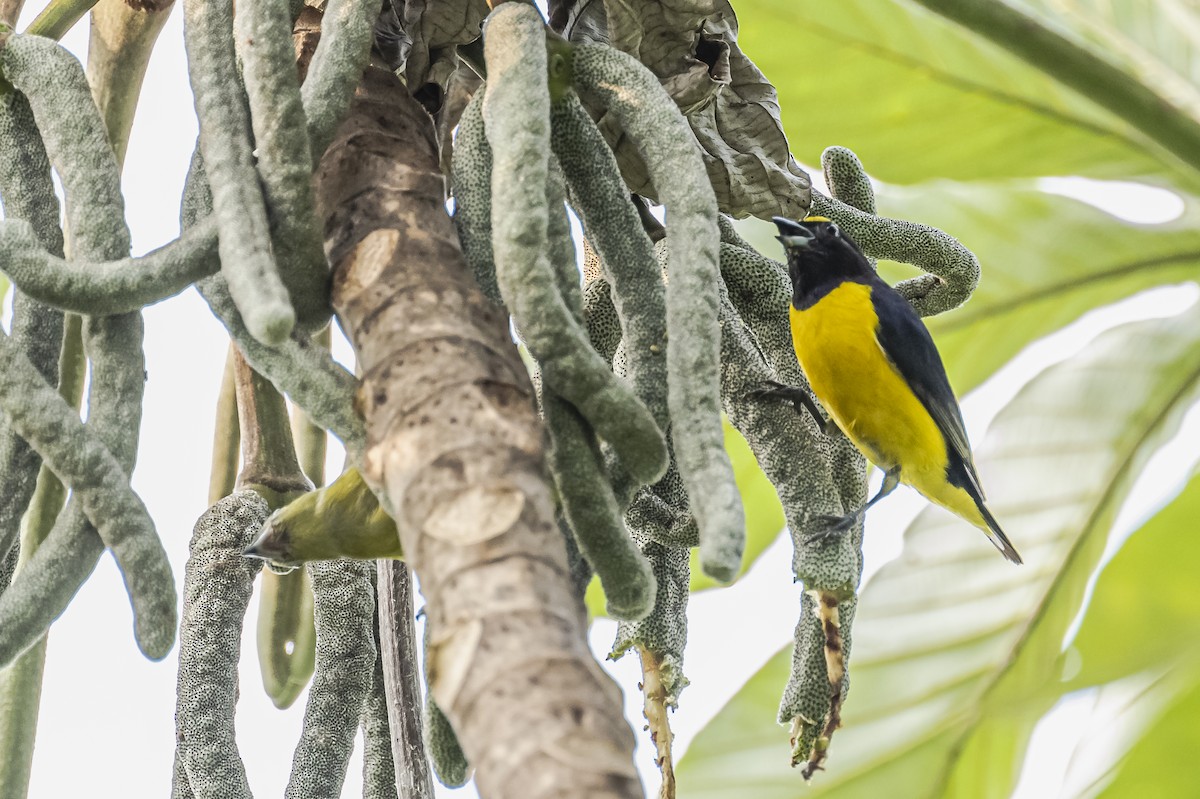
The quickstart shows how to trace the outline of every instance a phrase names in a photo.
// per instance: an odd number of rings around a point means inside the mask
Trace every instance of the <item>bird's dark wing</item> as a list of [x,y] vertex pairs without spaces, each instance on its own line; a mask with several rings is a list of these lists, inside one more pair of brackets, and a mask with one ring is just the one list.
[[971,484],[967,489],[973,488],[981,501],[984,495],[974,468],[970,447],[959,407],[950,385],[943,365],[929,332],[906,300],[892,288],[881,281],[872,281],[872,301],[878,317],[876,339],[885,354],[928,411],[946,440],[951,469],[950,477],[953,483],[956,471]]

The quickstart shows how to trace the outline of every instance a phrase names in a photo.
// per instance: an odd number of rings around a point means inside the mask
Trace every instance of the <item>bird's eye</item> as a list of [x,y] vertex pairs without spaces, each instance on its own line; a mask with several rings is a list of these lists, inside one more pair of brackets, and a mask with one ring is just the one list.
[[836,223],[830,222],[827,228],[830,234],[834,237],[840,237],[840,229]]

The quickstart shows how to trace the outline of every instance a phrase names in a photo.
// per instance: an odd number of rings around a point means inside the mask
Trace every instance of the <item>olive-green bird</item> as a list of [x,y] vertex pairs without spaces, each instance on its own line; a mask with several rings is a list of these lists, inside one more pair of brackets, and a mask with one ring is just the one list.
[[357,469],[350,468],[328,486],[305,494],[272,514],[265,523],[259,536],[244,554],[260,558],[282,565],[292,565],[314,560],[325,560],[343,557],[362,559],[404,558],[394,521],[383,509]]
[[[802,223],[774,216],[787,257],[793,289],[790,322],[795,353],[815,395],[847,437],[873,463],[885,471],[881,490],[861,509],[831,523],[829,532],[846,529],[863,513],[902,482],[984,531],[1004,556],[1015,564],[1023,561],[988,508],[974,464],[961,413],[932,338],[908,301],[878,277],[861,250],[835,223],[824,217],[807,217]],[[821,426],[824,420],[805,392],[776,384],[760,393],[784,397],[806,405]]]

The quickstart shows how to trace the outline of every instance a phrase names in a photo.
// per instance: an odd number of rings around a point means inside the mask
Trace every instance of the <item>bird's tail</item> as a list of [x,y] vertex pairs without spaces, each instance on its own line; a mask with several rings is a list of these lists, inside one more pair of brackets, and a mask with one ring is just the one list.
[[982,501],[976,500],[977,507],[987,526],[985,532],[990,540],[1004,556],[1009,561],[1018,565],[1023,563],[1022,559],[1017,551],[1001,528],[997,521]]

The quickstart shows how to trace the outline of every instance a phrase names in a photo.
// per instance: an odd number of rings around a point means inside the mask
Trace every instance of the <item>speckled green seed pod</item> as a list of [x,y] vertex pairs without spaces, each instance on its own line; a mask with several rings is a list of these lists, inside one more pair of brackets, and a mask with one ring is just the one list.
[[395,768],[383,673],[382,654],[378,631],[378,615],[372,626],[376,650],[370,690],[364,705],[361,723],[363,743],[363,799],[398,799]]
[[[286,394],[310,416],[317,425],[329,430],[341,439],[351,457],[357,459],[364,448],[366,435],[363,421],[354,410],[354,398],[358,383],[354,376],[334,361],[326,350],[304,337],[294,336],[277,347],[267,347],[250,335],[221,276],[215,274],[197,284],[197,289],[226,328],[253,369],[271,380],[278,390]],[[211,204],[202,159],[195,153],[185,186],[181,219],[185,231],[208,214]]]
[[689,683],[683,672],[683,656],[687,638],[687,607],[690,576],[689,549],[685,547],[666,547],[651,540],[641,539],[638,545],[651,564],[657,587],[654,609],[646,618],[639,621],[628,621],[619,623],[610,659],[618,659],[635,645],[660,655],[663,663],[662,674],[668,705],[677,706],[679,694]]
[[486,137],[482,108],[486,87],[480,88],[465,109],[459,122],[452,159],[452,178],[455,203],[454,221],[467,263],[484,295],[498,304],[503,303],[496,277],[492,246],[492,153]]
[[331,313],[328,299],[330,275],[324,252],[321,229],[316,220],[312,178],[313,160],[295,65],[296,56],[292,39],[292,15],[287,0],[257,0],[240,6],[234,22],[254,138],[255,161],[272,235],[274,256],[300,326],[311,333],[325,325]]
[[562,167],[587,239],[600,258],[604,274],[612,288],[612,298],[621,323],[627,377],[633,385],[634,392],[650,410],[661,430],[666,430],[669,424],[667,400],[667,340],[665,291],[651,241],[645,233],[619,171],[616,160],[596,126],[572,92],[552,105],[552,145]]
[[314,590],[317,637],[317,658],[300,741],[294,755],[291,776],[285,795],[286,799],[317,799],[340,795],[359,722],[371,684],[376,652],[372,623],[375,599],[372,578],[375,568],[372,562],[341,559],[307,563]]
[[449,722],[432,697],[432,693],[427,691],[425,711],[425,742],[437,779],[444,785],[451,788],[456,788],[465,784],[470,777],[471,770],[457,738]]
[[295,313],[271,251],[267,214],[254,165],[251,128],[236,64],[233,33],[233,0],[184,0],[185,43],[191,83],[200,125],[200,143],[213,196],[213,207],[220,232],[219,247],[222,272],[249,332],[259,341],[273,346],[286,340],[295,323]]
[[[119,170],[81,66],[72,56],[54,42],[37,37],[13,36],[0,53],[0,61],[9,80],[27,96],[51,160],[63,180],[69,225],[74,232],[75,252],[81,259],[103,261],[128,256],[130,241],[125,221]],[[92,363],[88,425],[120,466],[120,476],[126,481],[136,459],[145,371],[142,350],[143,324],[139,313],[87,318],[84,329],[85,350]],[[175,588],[153,526],[142,525],[118,534],[143,540],[121,542],[128,557],[147,558],[158,565],[137,575],[125,574],[135,611],[138,645],[147,656],[157,660],[168,653],[175,636]],[[49,553],[61,553],[64,541],[55,531],[63,524],[80,540],[96,533],[88,526],[85,506],[77,492],[48,538]],[[4,629],[16,639],[37,630],[27,622],[54,618],[48,596],[38,596],[39,609],[21,611],[24,627]],[[33,566],[58,570],[56,561],[35,558],[27,571],[30,585],[49,577],[35,572]],[[91,564],[74,556],[72,578],[85,575]],[[85,553],[94,551],[95,543],[79,541],[69,550]],[[60,588],[52,596],[67,600]]]
[[836,199],[828,198],[814,190],[811,214],[829,217],[837,222],[868,256],[912,264],[928,273],[899,283],[895,287],[912,305],[921,316],[930,316],[956,308],[967,300],[977,285],[980,277],[980,266],[974,254],[951,236],[930,226],[876,216]]
[[194,529],[185,570],[184,599],[180,640],[176,714],[177,755],[172,796],[223,799],[248,799],[251,795],[237,746],[234,726],[242,627],[255,576],[262,562],[242,555],[269,514],[267,502],[254,491],[244,490],[220,500],[200,517]]
[[649,412],[591,348],[586,336],[559,293],[556,275],[546,253],[547,221],[545,187],[548,174],[550,101],[546,81],[544,27],[535,8],[512,2],[499,8],[490,16],[485,46],[490,81],[483,105],[486,132],[493,151],[492,200],[493,247],[501,293],[543,375],[547,386],[572,404],[613,448],[632,476],[643,483],[658,480],[666,466],[665,444]]
[[318,160],[331,143],[338,127],[347,112],[370,55],[373,25],[380,11],[379,4],[373,0],[329,0],[322,16],[320,40],[311,60],[305,81],[301,87],[301,96],[308,121],[308,136],[314,161]]
[[219,267],[215,221],[207,220],[170,243],[141,257],[92,263],[75,259],[66,260],[49,252],[41,246],[31,226],[20,220],[0,222],[0,257],[5,273],[25,295],[55,307],[80,313],[117,314],[132,312],[180,293],[196,281],[214,273]]
[[696,144],[688,125],[653,74],[633,58],[604,45],[581,45],[575,48],[575,86],[595,99],[619,120],[627,135],[636,143],[667,212],[668,241],[679,245],[670,247],[667,293],[668,367],[669,406],[673,430],[687,432],[676,436],[676,456],[700,531],[700,560],[705,573],[719,580],[730,581],[739,570],[745,536],[742,506],[724,444],[719,393],[720,332],[717,321],[718,239],[716,202]]
[[[0,181],[0,194],[7,220],[29,220],[38,247],[62,256],[63,236],[59,225],[60,209],[51,178],[50,164],[27,101],[20,93],[13,91],[0,96]],[[0,594],[9,586],[17,560],[21,518],[34,493],[41,458],[4,420],[0,420]],[[51,385],[57,384],[59,356],[63,337],[63,315],[58,309],[47,306],[18,290],[14,290],[11,332],[13,342]]]

